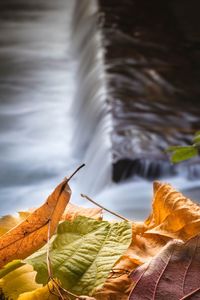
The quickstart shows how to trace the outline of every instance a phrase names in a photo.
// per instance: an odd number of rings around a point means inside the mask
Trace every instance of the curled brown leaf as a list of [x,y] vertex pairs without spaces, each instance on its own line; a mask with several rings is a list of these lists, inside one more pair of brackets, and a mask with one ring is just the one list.
[[48,228],[50,225],[50,237],[55,232],[57,225],[70,198],[71,192],[68,183],[67,179],[60,184],[59,184],[43,205],[37,209],[32,213],[21,223],[0,237],[0,267],[1,267],[10,261],[14,259],[21,259],[25,258],[37,250],[41,247],[47,242]]

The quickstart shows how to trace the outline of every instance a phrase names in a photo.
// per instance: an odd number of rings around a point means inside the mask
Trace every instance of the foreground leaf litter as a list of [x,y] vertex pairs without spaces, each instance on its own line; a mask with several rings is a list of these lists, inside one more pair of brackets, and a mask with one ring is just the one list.
[[[14,259],[21,259],[25,258],[37,250],[44,245],[47,241],[48,232],[48,228],[50,225],[50,236],[54,233],[57,227],[59,221],[64,211],[66,206],[70,199],[71,191],[68,185],[67,180],[65,180],[59,185],[57,187],[42,206],[37,209],[31,214],[21,223],[1,236],[0,241],[0,267],[4,266],[7,263]],[[49,223],[50,219],[52,221]]]
[[[150,299],[155,300],[169,299],[173,300],[194,299],[200,299],[200,282],[199,278],[200,258],[200,207],[189,199],[185,197],[168,184],[158,182],[154,183],[154,194],[151,215],[143,222],[115,222],[102,221],[102,210],[98,208],[82,208],[70,204],[65,208],[70,199],[70,188],[65,180],[57,187],[44,204],[33,212],[21,212],[18,217],[8,216],[0,218],[0,299],[19,300],[41,300],[76,299],[116,300]],[[54,278],[49,278],[49,267],[47,261],[47,247],[49,250],[50,268]],[[59,291],[55,290],[55,281],[59,287]],[[51,240],[45,245],[52,235]]]
[[[67,221],[64,222],[59,225],[56,237],[52,244],[50,252],[51,258],[51,263],[54,276],[60,280],[64,288],[73,291],[74,293],[88,295],[92,294],[95,289],[101,286],[115,263],[125,251],[131,243],[131,224],[127,222],[114,223],[112,224],[106,221],[97,221],[86,217],[78,216],[73,222]],[[44,250],[40,253],[32,258],[28,258],[27,263],[32,264],[37,273],[36,280],[40,283],[46,284],[48,279],[46,260],[46,251]]]

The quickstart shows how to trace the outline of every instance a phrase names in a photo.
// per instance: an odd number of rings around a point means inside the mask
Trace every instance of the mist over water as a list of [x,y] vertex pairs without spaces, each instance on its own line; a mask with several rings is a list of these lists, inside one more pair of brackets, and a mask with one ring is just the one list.
[[[139,178],[118,184],[112,183],[111,133],[113,126],[109,107],[105,102],[107,90],[101,35],[96,26],[96,16],[97,8],[96,1],[81,0],[74,13],[75,1],[69,0],[45,1],[5,0],[0,3],[0,154],[0,193],[1,215],[37,206],[42,203],[52,190],[63,178],[71,173],[80,164],[84,162],[86,166],[71,182],[73,193],[72,201],[82,205],[88,205],[85,200],[80,198],[79,193],[87,193],[102,204],[127,216],[136,219],[147,217],[150,208],[152,191],[152,182]],[[165,178],[177,188],[186,190],[200,186],[198,181],[190,181],[181,174],[175,178]]]

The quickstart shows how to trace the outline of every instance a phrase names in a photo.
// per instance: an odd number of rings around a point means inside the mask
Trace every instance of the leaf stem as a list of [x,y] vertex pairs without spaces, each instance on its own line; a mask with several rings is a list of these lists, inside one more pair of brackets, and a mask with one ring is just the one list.
[[98,206],[104,210],[112,214],[113,215],[114,215],[119,218],[120,218],[125,221],[129,222],[129,220],[121,215],[115,212],[113,212],[113,211],[106,208],[95,201],[86,195],[85,194],[81,194],[81,197],[85,198],[89,201]]
[[67,177],[67,182],[69,182],[72,178],[79,170],[85,166],[85,164],[83,164],[79,166],[69,177],[68,179]]
[[50,226],[51,220],[49,220],[48,223],[47,239],[47,247],[46,258],[47,266],[48,274],[49,278],[53,278],[52,267],[51,268],[50,252]]

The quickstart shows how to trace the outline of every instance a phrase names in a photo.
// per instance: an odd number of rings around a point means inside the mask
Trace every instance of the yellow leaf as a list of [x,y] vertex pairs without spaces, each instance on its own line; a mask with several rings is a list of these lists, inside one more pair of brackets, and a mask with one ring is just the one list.
[[29,292],[22,293],[18,298],[17,300],[58,300],[59,298],[57,296],[50,292],[50,291],[52,288],[52,284],[53,283],[49,282],[49,286],[47,285],[46,285],[43,287],[37,288],[36,290]]
[[74,205],[74,204],[69,203],[66,208],[64,213],[62,219],[66,220],[70,220],[72,221],[78,216],[84,216],[89,218],[93,218],[98,220],[102,220],[102,209],[97,207],[98,208],[86,208]]
[[[76,295],[69,294],[67,290],[63,290],[61,286],[59,288],[59,292],[55,287],[55,286],[51,280],[49,283],[49,284],[35,290],[31,292],[28,292],[21,294],[17,300],[57,300],[61,299],[61,294],[62,295],[62,299],[87,300],[96,300],[95,298],[87,296],[77,296],[76,298]],[[60,297],[56,295],[59,294],[60,296]]]
[[23,259],[25,258],[40,248],[46,243],[49,229],[50,237],[55,232],[57,225],[70,198],[71,192],[66,179],[60,184],[56,188],[43,205],[37,209],[31,214],[21,223],[0,237],[0,268],[7,263],[15,259]]
[[2,290],[5,297],[6,298],[14,300],[18,299],[18,296],[22,293],[26,291],[31,291],[36,289],[42,286],[41,284],[37,284],[35,281],[36,273],[31,265],[27,264],[11,272],[5,276],[1,279],[0,280],[0,290]]

